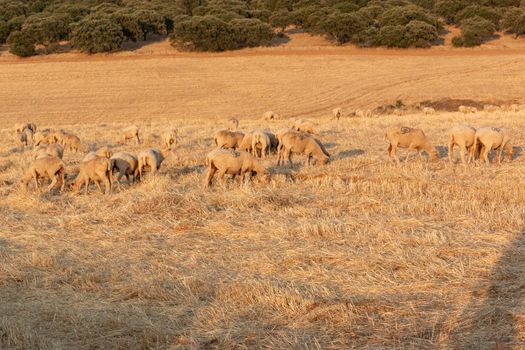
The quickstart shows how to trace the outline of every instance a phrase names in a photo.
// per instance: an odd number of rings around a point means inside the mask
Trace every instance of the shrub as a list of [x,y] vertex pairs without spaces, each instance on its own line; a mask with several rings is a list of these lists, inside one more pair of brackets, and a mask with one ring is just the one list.
[[0,20],[7,21],[15,17],[21,16],[25,16],[28,12],[28,7],[21,1],[0,1]]
[[74,25],[70,40],[73,47],[87,53],[109,52],[118,50],[121,48],[124,38],[122,27],[107,17],[93,16],[88,16]]
[[7,22],[3,21],[0,21],[0,44],[4,44],[6,41],[10,33],[10,30],[8,25]]
[[462,47],[464,45],[463,40],[461,36],[454,36],[451,41],[453,46],[456,47]]
[[173,32],[170,37],[171,44],[175,47],[184,50],[211,51],[223,51],[237,48],[235,41],[233,39],[233,29],[230,24],[212,16],[194,16],[187,20],[175,24]]
[[352,39],[353,43],[361,47],[373,47],[381,45],[380,34],[379,29],[372,27],[370,27],[354,35]]
[[256,19],[235,19],[229,23],[232,27],[237,47],[251,47],[268,45],[273,38],[274,34],[272,27],[268,24]]
[[59,15],[61,14],[52,15],[45,13],[42,13],[28,17],[23,26],[23,31],[30,33],[33,37],[36,43],[46,45],[50,43],[66,39],[69,37],[70,27],[70,18],[66,15]]
[[366,24],[362,21],[360,17],[354,13],[335,13],[328,16],[318,24],[318,28],[324,33],[335,39],[338,44],[342,44],[352,40],[352,37],[366,28]]
[[410,5],[408,6],[398,6],[390,8],[386,10],[378,17],[378,21],[381,26],[387,26],[406,25],[414,20],[425,22],[432,25],[437,26],[437,19],[417,6]]
[[485,19],[478,16],[476,16],[465,20],[461,22],[461,28],[462,34],[463,46],[470,47],[479,45],[488,37],[494,34],[495,30],[495,27],[493,23]]
[[515,34],[516,37],[520,36],[525,34],[525,8],[518,8],[514,7],[507,10],[504,15],[502,21],[502,28],[511,33]]
[[20,31],[11,32],[7,40],[9,46],[10,52],[18,56],[22,57],[26,57],[31,56],[35,54],[35,41],[31,34],[26,32]]
[[456,17],[459,22],[463,20],[477,16],[481,17],[492,22],[493,24],[497,26],[501,18],[500,13],[492,8],[485,6],[472,5],[465,8],[458,13]]
[[390,26],[385,26],[380,29],[379,36],[379,42],[383,45],[389,47],[397,47],[404,48],[408,47],[408,42],[406,39],[406,27],[401,25],[394,25],[396,26],[388,25]]
[[428,23],[417,20],[413,20],[406,26],[406,30],[405,37],[408,46],[419,47],[427,47],[438,38],[438,34],[436,28]]
[[273,27],[277,28],[280,32],[284,32],[284,31],[288,25],[293,24],[294,20],[294,19],[290,12],[286,9],[281,9],[277,11],[270,17],[270,22]]
[[437,0],[434,10],[437,14],[445,18],[447,22],[452,24],[457,23],[457,16],[460,11],[467,7],[470,3],[466,0]]

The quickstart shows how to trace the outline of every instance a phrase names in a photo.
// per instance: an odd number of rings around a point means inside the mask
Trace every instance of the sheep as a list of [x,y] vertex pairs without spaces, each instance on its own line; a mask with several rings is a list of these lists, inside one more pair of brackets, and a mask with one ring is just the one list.
[[102,147],[96,151],[92,151],[87,154],[82,160],[82,162],[86,162],[96,158],[99,157],[106,158],[110,159],[112,155],[112,151],[106,146],[105,146],[103,147]]
[[[466,125],[460,125],[452,128],[450,131],[448,155],[450,163],[454,162],[453,161],[453,154],[454,146],[456,145],[459,147],[460,151],[461,162],[464,164],[466,163],[470,163],[474,157],[475,153],[474,140],[476,131],[473,127]],[[468,151],[468,156],[467,161],[465,161],[465,151]]]
[[258,151],[260,148],[260,157],[264,159],[266,158],[266,154],[270,152],[271,144],[270,138],[268,134],[267,134],[262,130],[257,130],[252,133],[252,143],[251,147],[253,156],[258,158]]
[[138,176],[142,181],[143,177],[143,172],[146,167],[148,167],[151,169],[151,173],[155,173],[159,170],[162,163],[165,159],[172,155],[171,150],[167,149],[163,150],[159,150],[155,148],[152,148],[139,152],[138,157],[138,162],[137,166],[138,170]]
[[425,150],[429,154],[430,160],[437,160],[438,158],[435,148],[431,146],[422,130],[403,126],[399,127],[394,126],[387,129],[385,136],[389,142],[388,153],[398,164],[400,162],[396,153],[398,147],[403,148],[408,148],[408,153],[404,163],[408,161],[411,151],[414,150],[421,156],[421,151]]
[[264,132],[268,137],[270,141],[270,151],[275,153],[277,150],[278,144],[278,140],[276,135],[271,132],[267,130],[264,130]]
[[22,151],[24,148],[24,146],[28,146],[28,142],[26,133],[23,131],[21,132],[17,132],[16,135],[16,141]]
[[247,132],[249,133],[245,133],[243,138],[237,150],[244,151],[251,153],[252,151],[252,139],[253,133],[251,132]]
[[465,114],[469,113],[469,107],[462,105],[460,107],[459,105],[458,111],[461,113]]
[[365,112],[363,110],[359,109],[357,109],[354,113],[355,116],[361,118],[365,118]]
[[55,143],[57,140],[53,133],[49,131],[39,131],[35,133],[34,132],[33,138],[34,142],[34,146],[38,146],[41,144],[46,143],[48,144]]
[[33,161],[33,162],[20,181],[21,184],[26,190],[30,181],[34,179],[35,188],[38,188],[39,184],[38,182],[39,178],[48,178],[52,180],[46,191],[48,192],[52,190],[60,179],[61,183],[60,191],[64,191],[65,183],[65,163],[59,158],[47,155],[49,156],[41,157]]
[[430,107],[424,107],[423,109],[423,113],[426,115],[432,115],[436,113],[435,109]]
[[235,118],[230,118],[228,121],[228,130],[232,131],[236,131],[237,130],[239,125],[239,121]]
[[[112,175],[111,170],[111,163],[109,159],[105,157],[100,157],[96,156],[95,158],[81,162],[80,166],[80,170],[72,186],[73,193],[78,193],[84,184],[85,186],[85,194],[87,195],[90,182],[93,181],[101,193],[107,194],[111,192]],[[101,189],[100,182],[104,182],[104,191]]]
[[297,130],[295,131],[303,132],[311,134],[317,134],[314,124],[312,122],[299,119],[294,122],[292,129]]
[[246,174],[250,176],[254,173],[258,176],[262,176],[267,182],[269,179],[269,173],[266,168],[261,165],[258,161],[247,152],[241,151],[218,149],[209,153],[206,158],[206,164],[208,167],[208,173],[206,179],[206,187],[210,187],[214,176],[217,170],[219,174],[218,177],[221,182],[225,174],[229,174],[235,176],[240,174],[240,184],[243,185]]
[[343,112],[342,108],[338,107],[332,110],[332,119],[334,119],[338,120],[342,117],[343,113]]
[[16,123],[14,127],[14,133],[21,133],[25,131],[27,129],[28,125],[27,123]]
[[519,105],[515,104],[510,104],[512,105],[502,105],[501,108],[503,111],[510,112],[518,112],[519,110]]
[[178,130],[174,129],[173,130],[169,130],[162,133],[161,136],[161,147],[170,148],[174,145],[177,144],[177,131]]
[[239,147],[244,137],[244,133],[238,131],[220,130],[215,133],[214,137],[214,141],[217,149],[222,148],[233,148],[235,149]]
[[262,119],[265,120],[276,120],[280,119],[280,115],[272,111],[268,111],[264,113],[263,114]]
[[136,181],[138,177],[138,161],[137,157],[127,152],[116,152],[110,159],[112,172],[118,171],[117,183],[120,187],[120,181],[123,176],[126,176],[127,182],[130,183],[130,176],[133,175],[133,181]]
[[372,111],[368,109],[368,110],[365,111],[365,117],[367,118],[371,118],[373,114],[373,113]]
[[479,110],[475,107],[468,107],[468,112],[471,113],[477,113],[478,111]]
[[42,157],[51,156],[58,157],[56,158],[62,159],[63,157],[63,151],[64,153],[63,147],[59,144],[54,143],[56,144],[46,145],[41,144],[36,149],[35,147],[34,154],[34,158],[37,159]]
[[135,125],[131,125],[123,129],[121,133],[121,139],[122,143],[127,143],[128,140],[132,139],[136,139],[137,144],[140,144],[139,132],[139,128]]
[[500,164],[502,151],[505,149],[507,161],[510,161],[512,154],[511,138],[509,133],[507,130],[493,127],[485,127],[477,130],[475,134],[474,143],[473,147],[476,151],[480,148],[480,158],[484,160],[486,164],[489,164],[488,154],[492,149],[496,150],[496,160],[498,164]]
[[289,164],[292,165],[291,157],[292,153],[306,155],[307,159],[307,164],[311,165],[311,159],[314,155],[324,166],[329,160],[330,156],[320,144],[320,142],[310,135],[293,131],[288,131],[280,136],[279,140],[280,142],[280,146],[277,165],[281,165],[281,160],[288,159]]
[[30,129],[29,128],[25,130],[24,133],[26,136],[26,137],[28,143],[31,142],[31,144],[34,140],[34,132]]
[[401,110],[396,108],[396,109],[393,110],[392,114],[397,116],[401,116],[403,114]]
[[27,129],[31,131],[33,133],[35,133],[37,131],[37,127],[35,123],[31,122],[29,123],[27,123]]
[[501,107],[496,105],[492,105],[488,104],[483,106],[483,110],[487,112],[496,112],[501,111],[502,108]]
[[[71,151],[75,150],[73,151],[77,152],[84,149],[82,145],[79,137],[75,135],[69,134],[64,134],[62,138],[62,144],[65,150],[67,148]],[[56,136],[54,136],[55,138],[56,140]]]

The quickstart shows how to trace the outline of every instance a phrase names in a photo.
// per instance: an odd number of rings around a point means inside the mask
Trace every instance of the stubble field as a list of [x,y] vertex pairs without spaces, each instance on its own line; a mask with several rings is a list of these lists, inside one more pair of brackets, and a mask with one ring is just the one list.
[[[327,55],[298,51],[277,53],[264,51],[242,55],[124,55],[87,57],[68,55],[22,61],[0,57],[0,302],[0,348],[82,349],[115,348],[130,349],[263,348],[273,349],[422,348],[479,349],[502,345],[522,349],[525,341],[525,169],[525,111],[466,114],[443,112],[433,115],[377,116],[329,121],[330,108],[371,108],[400,99],[408,103],[447,97],[489,101],[520,101],[525,91],[525,60],[521,55],[466,54],[419,54]],[[137,185],[116,187],[111,195],[103,196],[92,186],[89,196],[18,189],[17,181],[30,161],[30,150],[18,151],[10,135],[13,123],[32,120],[40,127],[63,128],[79,135],[87,149],[107,145],[134,152],[158,143],[157,135],[166,127],[177,127],[180,137],[175,156],[165,161],[159,174]],[[288,118],[301,116],[315,121],[333,160],[326,166],[302,166],[303,158],[296,158],[294,166],[277,167],[275,155],[263,162],[273,175],[269,185],[255,180],[240,187],[237,181],[204,189],[204,158],[213,147],[212,135],[232,116],[239,118],[243,131],[265,126],[275,131],[290,121],[261,122],[260,114],[271,109]],[[446,159],[449,127],[458,124],[505,127],[513,131],[514,160],[500,165],[450,165]],[[389,124],[422,127],[443,158],[434,164],[416,159],[398,167],[388,161],[384,131]],[[144,144],[118,145],[118,130],[131,123],[140,126]],[[83,153],[65,152],[68,180],[74,179]]]

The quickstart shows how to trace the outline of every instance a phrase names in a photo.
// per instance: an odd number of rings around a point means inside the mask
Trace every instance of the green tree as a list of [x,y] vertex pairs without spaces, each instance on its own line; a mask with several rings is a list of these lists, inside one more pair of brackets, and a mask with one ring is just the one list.
[[270,22],[273,27],[277,28],[280,32],[284,32],[286,28],[288,25],[293,24],[294,20],[294,19],[290,12],[286,9],[281,9],[272,14],[270,18]]
[[275,36],[272,27],[268,24],[256,19],[235,19],[229,23],[232,27],[234,36],[238,47],[251,47],[268,45]]
[[354,13],[333,13],[322,20],[319,24],[319,30],[335,39],[338,44],[343,44],[352,40],[352,37],[366,28],[366,24],[362,21],[360,17]]
[[409,46],[409,44],[406,38],[406,26],[400,25],[389,25],[381,28],[379,34],[379,38],[381,45],[389,47],[394,47],[405,48]]
[[10,52],[18,56],[22,57],[26,57],[31,56],[35,54],[35,41],[32,35],[29,33],[21,31],[15,31],[11,32],[7,40],[7,42],[9,45]]
[[107,17],[88,16],[76,24],[74,26],[71,35],[71,43],[73,47],[87,53],[109,52],[118,50],[121,48],[124,38],[122,27]]
[[171,44],[175,47],[182,50],[211,51],[221,51],[235,49],[237,45],[234,39],[233,27],[230,24],[212,16],[195,16],[183,22],[175,23],[173,32],[170,37]]
[[484,6],[472,5],[467,7],[462,10],[457,14],[456,19],[460,22],[466,19],[478,16],[490,21],[497,26],[501,18],[501,14],[496,10],[490,7]]
[[463,46],[470,47],[480,45],[483,41],[495,33],[495,27],[492,22],[478,16],[476,16],[462,21],[460,26],[462,34]]
[[460,11],[467,7],[470,3],[466,0],[437,0],[434,10],[437,14],[445,18],[448,23],[457,23],[457,16]]
[[415,47],[427,47],[438,38],[438,34],[436,28],[428,23],[417,20],[413,20],[406,26],[406,30],[405,37],[408,46]]
[[525,35],[525,7],[523,8],[512,7],[507,10],[504,15],[502,21],[502,28],[509,32],[509,33],[513,33],[517,37],[521,35]]

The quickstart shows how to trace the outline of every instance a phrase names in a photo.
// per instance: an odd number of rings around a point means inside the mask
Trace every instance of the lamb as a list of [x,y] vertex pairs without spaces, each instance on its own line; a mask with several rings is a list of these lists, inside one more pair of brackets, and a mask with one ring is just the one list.
[[171,155],[171,150],[167,149],[163,150],[159,150],[155,148],[152,148],[139,152],[138,157],[137,171],[139,179],[143,179],[143,172],[146,167],[150,168],[152,174],[156,173],[159,169],[163,161]]
[[83,149],[80,139],[78,136],[70,134],[65,134],[62,139],[62,144],[65,150],[65,148],[67,148],[71,151],[73,151],[77,152]]
[[162,133],[161,136],[161,146],[166,148],[171,149],[172,145],[178,144],[177,143],[177,131],[178,130],[174,129],[173,130],[169,130]]
[[408,148],[408,153],[405,162],[409,161],[410,151],[415,150],[421,156],[421,151],[425,150],[429,154],[430,160],[437,160],[438,158],[436,150],[428,141],[426,136],[422,130],[403,126],[399,127],[395,126],[388,128],[385,135],[390,144],[388,148],[389,155],[399,164],[399,159],[396,153],[398,147],[403,148]]
[[55,156],[48,156],[37,158],[31,165],[22,178],[20,182],[23,187],[27,190],[28,184],[31,180],[34,180],[35,188],[39,188],[38,178],[48,178],[52,180],[46,191],[49,192],[55,187],[59,180],[61,181],[61,191],[64,191],[65,183],[65,165],[63,161]]
[[280,119],[280,115],[272,111],[268,111],[262,114],[264,115],[262,116],[263,120],[276,120]]
[[496,159],[498,164],[500,164],[502,152],[505,148],[506,158],[510,162],[512,154],[511,138],[509,133],[507,130],[493,127],[485,127],[477,130],[475,134],[473,149],[477,150],[481,147],[480,154],[480,158],[484,160],[486,164],[489,164],[488,154],[492,149],[496,150]]
[[218,149],[209,153],[206,158],[206,164],[208,167],[208,172],[206,180],[206,186],[210,187],[214,176],[217,170],[219,174],[218,177],[221,182],[225,174],[229,174],[235,176],[240,174],[240,183],[243,184],[247,173],[250,177],[254,173],[258,176],[262,176],[267,182],[269,179],[269,174],[266,168],[262,166],[259,162],[248,153],[243,151],[228,150],[222,149]]
[[239,125],[239,121],[235,118],[230,118],[228,121],[228,130],[232,131],[236,131],[237,130]]
[[235,148],[233,149],[239,148],[244,137],[244,133],[236,131],[220,130],[215,133],[214,138],[215,144],[217,149],[222,148]]
[[136,181],[138,177],[138,159],[133,155],[127,152],[117,152],[110,158],[111,164],[112,172],[118,171],[117,183],[120,187],[120,181],[123,176],[125,176],[129,184],[130,182],[130,176],[133,175],[133,181]]
[[252,137],[253,133],[249,132],[247,133],[245,133],[243,138],[237,150],[244,151],[251,153],[252,151]]
[[[88,188],[91,181],[95,183],[100,192],[107,194],[111,192],[112,175],[111,170],[111,163],[109,159],[105,157],[98,157],[98,156],[90,160],[84,161],[80,165],[80,170],[72,186],[73,192],[78,193],[84,184],[85,186],[85,194],[88,195]],[[104,191],[101,189],[100,182],[104,182]]]
[[59,144],[54,144],[48,145],[44,145],[42,144],[35,149],[34,152],[34,158],[36,159],[48,156],[53,156],[58,158],[61,159],[63,158],[63,151],[64,153],[63,147]]
[[251,147],[253,156],[259,158],[258,151],[260,148],[260,157],[265,160],[266,154],[270,152],[271,144],[270,138],[268,134],[267,134],[262,130],[255,130],[252,135],[252,143]]
[[342,117],[343,113],[343,112],[342,108],[338,107],[332,110],[332,114],[333,118],[331,119],[335,119],[338,120]]
[[[460,125],[452,128],[450,132],[449,144],[449,148],[448,153],[450,163],[454,162],[453,161],[453,156],[454,146],[457,145],[460,149],[460,154],[461,160],[463,164],[471,162],[474,157],[475,153],[474,140],[476,131],[473,127],[465,125]],[[467,161],[465,161],[465,151],[468,151],[468,156]]]
[[306,155],[307,159],[307,164],[311,165],[311,159],[314,155],[319,160],[322,165],[326,164],[329,160],[330,155],[326,151],[324,147],[320,146],[320,142],[310,135],[293,131],[289,131],[280,136],[280,146],[277,165],[281,165],[281,160],[288,159],[290,165],[292,165],[291,157],[292,153]]
[[312,122],[303,120],[301,119],[297,119],[293,125],[292,129],[296,130],[296,131],[308,133],[313,134],[317,134],[314,124]]
[[426,115],[432,115],[436,113],[435,109],[430,107],[427,107],[423,108],[423,113]]
[[132,139],[136,139],[137,144],[140,144],[139,132],[139,128],[135,125],[131,125],[123,129],[121,133],[121,139],[122,143],[127,143],[128,140]]

